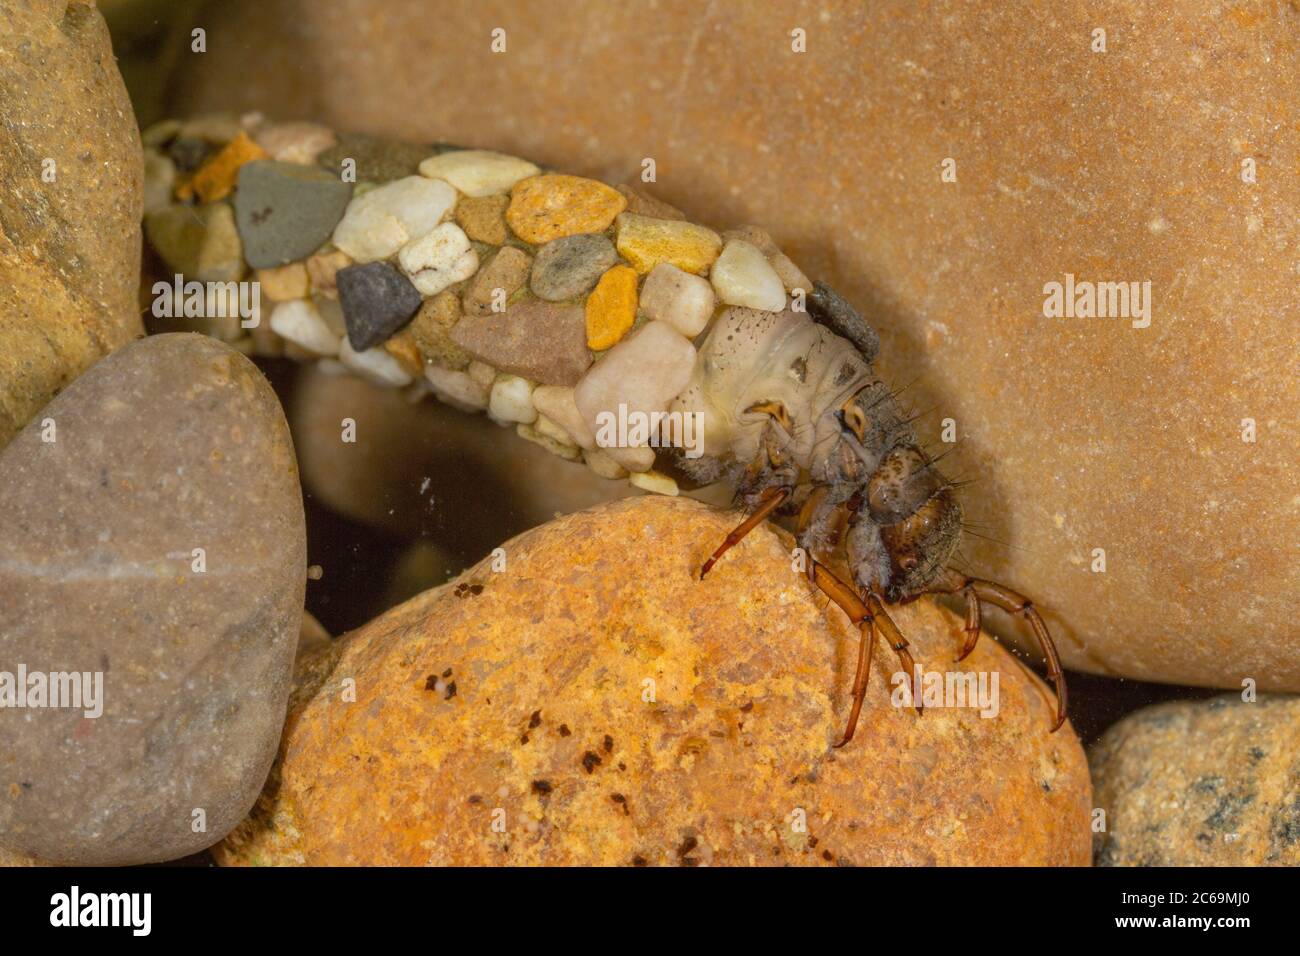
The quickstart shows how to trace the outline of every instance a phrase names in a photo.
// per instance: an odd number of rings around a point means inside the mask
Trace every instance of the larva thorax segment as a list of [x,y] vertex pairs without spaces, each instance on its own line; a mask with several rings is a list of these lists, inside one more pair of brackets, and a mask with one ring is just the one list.
[[856,492],[858,506],[852,516],[846,551],[856,582],[863,588],[882,591],[891,603],[912,598],[929,589],[944,572],[960,540],[963,513],[954,487],[916,442],[915,435],[893,395],[881,382],[873,382],[854,395],[839,413],[847,443],[862,449],[864,460],[871,463],[869,475]]
[[899,601],[923,592],[944,570],[961,536],[961,510],[950,483],[916,443],[915,432],[892,391],[874,376],[868,357],[859,347],[811,316],[788,309],[780,314],[733,307],[717,317],[701,347],[692,381],[674,408],[703,414],[706,458],[700,473],[715,477],[730,461],[739,497],[751,509],[770,488],[789,488],[791,506],[799,511],[798,543],[811,553],[825,553],[838,543],[842,531],[847,530],[847,555],[858,585]]

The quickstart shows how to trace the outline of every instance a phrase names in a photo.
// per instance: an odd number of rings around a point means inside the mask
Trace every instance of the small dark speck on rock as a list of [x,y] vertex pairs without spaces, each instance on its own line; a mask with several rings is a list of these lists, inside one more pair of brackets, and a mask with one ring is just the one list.
[[567,737],[571,735],[571,731],[569,727],[565,724],[561,724],[558,729],[559,734],[563,737]]
[[536,710],[531,714],[528,727],[531,729],[535,728],[541,724],[541,710]]
[[457,684],[453,681],[446,685],[446,689],[445,700],[449,700],[455,696],[457,692]]
[[677,849],[677,854],[679,858],[684,864],[691,865],[695,865],[699,862],[696,860],[687,860],[688,854],[695,850],[698,846],[698,840],[693,836],[687,836],[682,843]]
[[585,752],[582,758],[582,763],[586,771],[589,775],[593,773],[596,766],[600,765],[602,761],[599,755],[590,750]]
[[534,780],[532,783],[532,791],[540,795],[549,795],[553,790],[553,786],[549,781],[543,780]]
[[608,734],[604,736],[603,746],[606,753],[612,753],[614,746],[614,739]]

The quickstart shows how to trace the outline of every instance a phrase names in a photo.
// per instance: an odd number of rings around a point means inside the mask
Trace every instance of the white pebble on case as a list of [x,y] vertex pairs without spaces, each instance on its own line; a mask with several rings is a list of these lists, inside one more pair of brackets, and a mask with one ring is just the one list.
[[518,376],[504,374],[497,377],[492,387],[489,400],[489,412],[493,418],[502,421],[530,424],[537,420],[537,411],[533,404],[532,397],[534,385],[527,380]]
[[505,193],[518,181],[538,174],[541,170],[531,162],[501,153],[485,150],[456,150],[426,159],[420,163],[419,170],[422,176],[444,180],[469,197],[481,197]]
[[[588,370],[575,389],[575,402],[588,428],[599,441],[602,434],[616,430],[613,424],[632,413],[642,417],[666,410],[673,399],[687,387],[695,365],[696,351],[692,343],[666,322],[650,321],[616,345]],[[628,471],[640,473],[653,467],[655,451],[646,445],[631,447],[606,444],[602,449]]]
[[377,384],[400,387],[409,384],[412,380],[410,375],[397,360],[381,346],[359,352],[353,349],[345,336],[340,342],[339,359],[345,366]]
[[489,400],[489,388],[466,372],[449,369],[433,364],[425,365],[425,375],[436,397],[442,402],[464,411],[475,412],[482,411],[487,408]]
[[299,299],[277,304],[272,312],[269,324],[272,331],[282,338],[318,355],[331,358],[339,353],[339,338],[330,330],[329,325],[310,301]]
[[759,249],[748,242],[733,239],[729,241],[711,269],[710,278],[720,300],[727,304],[775,312],[783,311],[786,304],[785,288],[779,275]]
[[669,263],[661,263],[653,268],[643,283],[639,305],[641,311],[650,319],[667,322],[687,338],[695,338],[705,328],[714,311],[716,300],[714,291],[708,280],[687,272]]
[[679,492],[678,487],[674,479],[659,472],[651,470],[640,473],[634,473],[628,478],[629,484],[652,493],[668,496],[677,496]]
[[402,247],[398,256],[399,264],[418,291],[426,297],[434,295],[455,283],[470,277],[477,271],[479,262],[468,238],[460,227],[453,223],[443,223],[421,237]]
[[596,449],[595,436],[578,409],[574,397],[574,389],[566,386],[540,385],[533,391],[532,398],[534,406],[539,412],[566,432],[570,441],[587,450]]
[[445,182],[420,176],[408,176],[372,189],[350,201],[333,235],[333,244],[359,264],[387,258],[409,243],[427,234],[451,211],[457,200],[456,190]]

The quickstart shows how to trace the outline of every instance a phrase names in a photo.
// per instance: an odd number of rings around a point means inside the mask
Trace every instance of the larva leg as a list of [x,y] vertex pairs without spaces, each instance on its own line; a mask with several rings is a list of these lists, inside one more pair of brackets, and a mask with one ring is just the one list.
[[919,717],[924,712],[919,685],[916,679],[916,669],[914,660],[909,650],[909,643],[902,635],[877,596],[872,591],[866,591],[865,600],[883,635],[896,653],[912,687],[912,699],[914,708]]
[[721,557],[744,538],[747,534],[764,521],[778,508],[784,503],[791,493],[790,487],[774,486],[767,489],[762,493],[759,506],[726,537],[701,568],[700,575],[701,581]]
[[810,571],[814,584],[843,610],[849,618],[859,629],[859,651],[852,692],[852,707],[842,739],[834,747],[839,748],[845,746],[853,737],[867,691],[875,635],[874,622],[872,613],[850,586],[835,575],[825,566],[810,557]]
[[1051,731],[1059,730],[1066,718],[1068,707],[1068,692],[1056,648],[1044,621],[1028,598],[1013,590],[995,582],[965,576],[950,568],[937,587],[933,589],[935,593],[962,593],[967,601],[966,638],[958,660],[965,658],[974,648],[978,640],[981,621],[980,602],[985,601],[1013,614],[1021,614],[1028,621],[1047,663],[1047,677],[1052,681],[1057,699],[1056,719]]

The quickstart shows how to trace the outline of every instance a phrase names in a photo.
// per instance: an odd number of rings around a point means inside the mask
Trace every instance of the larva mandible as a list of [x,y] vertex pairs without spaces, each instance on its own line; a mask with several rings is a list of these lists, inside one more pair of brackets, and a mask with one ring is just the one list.
[[[676,491],[674,479],[653,470],[658,445],[666,465],[696,481],[728,480],[749,515],[704,563],[701,577],[748,532],[771,516],[794,515],[809,578],[860,627],[859,656],[843,745],[852,738],[863,701],[876,633],[883,635],[910,676],[916,672],[907,644],[883,606],[930,593],[962,593],[967,605],[963,659],[979,639],[982,602],[1025,616],[1042,648],[1058,699],[1054,731],[1065,721],[1067,696],[1057,654],[1041,617],[1026,598],[997,583],[969,577],[947,566],[961,534],[962,512],[955,488],[921,447],[893,394],[871,371],[878,338],[852,307],[825,284],[811,282],[760,228],[744,227],[719,235],[631,188],[557,173],[504,153],[338,135],[314,123],[272,123],[253,113],[241,119],[167,120],[146,130],[146,235],[176,280],[155,284],[154,315],[198,318],[197,328],[253,353],[337,364],[383,384],[426,391],[459,408],[485,411],[551,451],[651,490]],[[842,545],[853,580],[846,583],[819,560]],[[272,301],[268,323],[250,315],[246,286]],[[702,423],[691,449],[684,448],[692,421]]]

